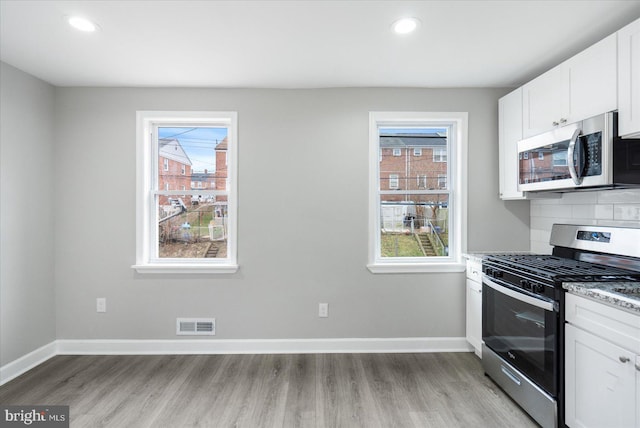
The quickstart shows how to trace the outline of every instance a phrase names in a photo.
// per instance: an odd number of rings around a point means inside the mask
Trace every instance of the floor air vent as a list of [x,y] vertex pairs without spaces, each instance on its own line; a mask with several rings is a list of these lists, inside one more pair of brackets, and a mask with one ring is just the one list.
[[176,335],[215,335],[215,318],[205,318],[201,319],[191,318],[177,318],[176,327],[177,328]]

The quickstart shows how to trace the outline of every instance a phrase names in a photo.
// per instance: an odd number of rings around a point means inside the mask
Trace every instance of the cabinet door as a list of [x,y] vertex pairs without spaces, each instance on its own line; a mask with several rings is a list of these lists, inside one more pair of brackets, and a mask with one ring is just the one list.
[[615,33],[611,35],[568,60],[566,64],[569,73],[570,91],[570,110],[567,117],[569,124],[578,121],[617,109],[617,37]]
[[569,73],[566,72],[565,64],[564,63],[547,72],[523,86],[523,137],[528,137],[539,134],[552,129],[568,119],[569,103]]
[[522,127],[522,87],[503,97],[499,101],[499,186],[501,199],[524,199],[524,193],[519,191],[517,186],[518,182],[518,165],[517,142],[523,138]]
[[634,363],[636,356],[632,353],[592,334],[568,324],[565,327],[565,422],[570,428],[583,427],[607,427],[630,428],[635,427],[636,409],[636,379]]
[[475,353],[481,357],[482,331],[482,287],[480,283],[467,279],[466,282],[466,295],[467,299],[466,304],[466,336],[467,340],[475,349]]
[[624,137],[640,137],[640,19],[628,25],[618,32],[618,99],[619,113],[618,117],[619,127],[619,134]]
[[635,398],[636,406],[636,428],[640,428],[640,355],[637,355],[635,364],[636,372],[636,394]]

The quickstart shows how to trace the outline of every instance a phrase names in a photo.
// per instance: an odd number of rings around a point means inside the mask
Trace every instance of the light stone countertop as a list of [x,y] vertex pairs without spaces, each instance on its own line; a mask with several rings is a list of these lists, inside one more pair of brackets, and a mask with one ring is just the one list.
[[[569,292],[575,294],[596,300],[634,313],[640,315],[640,298],[640,294],[635,294],[640,292],[640,282],[565,282],[562,287]],[[613,291],[617,289],[637,290],[634,295]]]

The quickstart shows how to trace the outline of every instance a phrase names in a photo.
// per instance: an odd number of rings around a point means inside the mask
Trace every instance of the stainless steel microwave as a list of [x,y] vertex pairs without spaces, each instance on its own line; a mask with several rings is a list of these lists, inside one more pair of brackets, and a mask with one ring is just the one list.
[[538,135],[518,142],[518,190],[523,191],[543,191],[547,190],[566,191],[581,189],[611,187],[640,187],[640,139],[621,139],[617,137],[617,112],[609,112]]

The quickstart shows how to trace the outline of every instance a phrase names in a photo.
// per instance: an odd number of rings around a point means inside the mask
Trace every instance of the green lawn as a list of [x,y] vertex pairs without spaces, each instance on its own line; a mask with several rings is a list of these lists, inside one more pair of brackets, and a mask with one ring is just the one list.
[[424,255],[421,250],[418,243],[413,235],[383,233],[381,233],[381,257],[423,257]]

